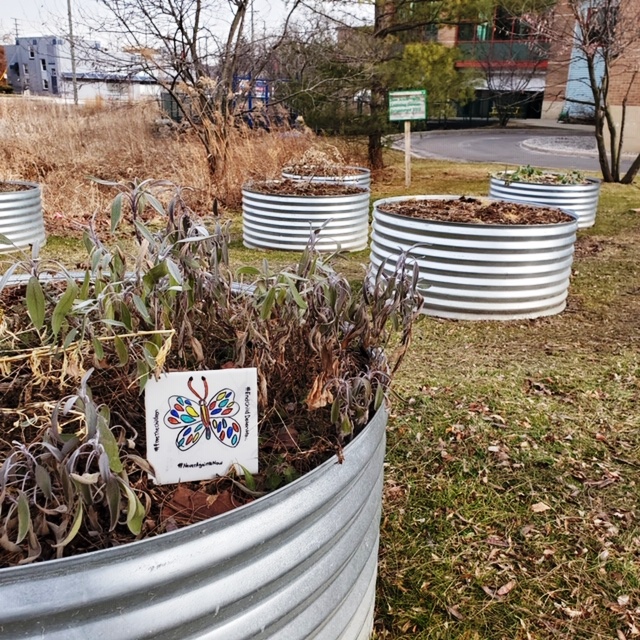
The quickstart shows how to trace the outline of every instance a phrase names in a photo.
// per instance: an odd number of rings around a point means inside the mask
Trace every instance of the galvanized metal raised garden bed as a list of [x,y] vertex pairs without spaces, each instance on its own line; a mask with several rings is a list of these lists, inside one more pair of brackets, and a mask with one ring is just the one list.
[[243,211],[243,242],[246,247],[257,248],[303,251],[307,244],[311,231],[323,227],[316,247],[321,251],[355,251],[365,249],[368,241],[369,191],[363,189],[354,194],[317,196],[276,195],[261,192],[251,187],[246,187],[242,189]]
[[371,173],[369,169],[363,167],[353,166],[342,167],[345,175],[335,176],[315,175],[301,174],[289,172],[285,170],[282,171],[282,178],[298,181],[323,182],[328,183],[349,184],[362,187],[369,189],[371,184]]
[[0,570],[0,637],[7,640],[17,638],[46,638],[50,640],[168,640],[197,639],[222,640],[271,638],[293,640],[322,639],[365,640],[372,631],[387,414],[382,407],[366,427],[343,451],[343,462],[334,457],[291,484],[224,515],[157,537],[84,555]]
[[601,181],[595,178],[585,178],[586,184],[542,184],[526,182],[511,182],[491,176],[490,183],[489,197],[519,202],[524,202],[562,208],[575,214],[578,219],[578,228],[588,228],[595,224],[596,214],[598,205]]
[[[423,312],[436,317],[481,320],[491,319],[502,320],[529,318],[557,314],[565,308],[577,229],[577,220],[558,224],[532,225],[505,225],[454,223],[416,219],[379,211],[387,203],[412,200],[405,196],[375,201],[371,245],[371,262],[376,268],[386,262],[386,271],[391,273],[401,252],[406,251],[419,265],[421,291],[425,297]],[[460,196],[417,196],[416,199],[452,199]]]
[[13,243],[9,245],[0,243],[0,252],[8,252],[27,247],[36,243],[43,245],[46,241],[42,207],[42,194],[40,184],[22,181],[5,181],[1,184],[10,187],[15,184],[16,190],[0,190],[0,233],[8,238]]

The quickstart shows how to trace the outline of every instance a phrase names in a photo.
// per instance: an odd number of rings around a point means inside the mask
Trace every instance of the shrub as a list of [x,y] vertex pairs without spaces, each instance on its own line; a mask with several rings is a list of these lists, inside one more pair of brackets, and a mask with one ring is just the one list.
[[[138,240],[136,251],[128,254],[117,245],[107,246],[91,225],[84,234],[89,266],[82,274],[70,274],[57,264],[39,259],[38,250],[14,264],[0,280],[3,314],[0,320],[0,388],[5,396],[0,413],[0,547],[0,566],[79,553],[158,533],[177,525],[162,518],[161,507],[170,489],[148,483],[142,391],[148,378],[164,371],[256,366],[258,370],[262,474],[242,485],[232,478],[215,479],[194,488],[211,493],[230,488],[246,500],[292,479],[336,452],[367,423],[372,412],[381,405],[410,340],[411,328],[422,302],[416,288],[418,271],[401,260],[393,277],[370,273],[355,287],[314,250],[315,235],[295,267],[273,273],[265,260],[261,268],[243,267],[232,273],[228,260],[228,227],[205,228],[176,188],[165,209],[158,200],[158,190],[169,188],[166,182],[136,181],[129,186],[111,183],[120,190],[111,207],[111,226],[113,233],[126,223],[134,226]],[[166,227],[154,233],[140,217],[148,206],[165,216]]]

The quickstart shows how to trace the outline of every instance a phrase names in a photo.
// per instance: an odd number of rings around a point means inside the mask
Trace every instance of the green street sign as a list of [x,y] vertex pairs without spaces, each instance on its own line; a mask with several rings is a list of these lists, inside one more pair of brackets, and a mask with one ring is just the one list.
[[407,90],[405,91],[389,91],[389,121],[425,120],[427,116],[427,90]]

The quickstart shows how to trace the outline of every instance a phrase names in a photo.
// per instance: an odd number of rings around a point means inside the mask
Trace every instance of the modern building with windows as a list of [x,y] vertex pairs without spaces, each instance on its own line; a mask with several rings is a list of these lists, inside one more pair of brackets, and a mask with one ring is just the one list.
[[[15,45],[5,47],[7,62],[7,78],[15,93],[19,94],[55,97],[73,99],[73,76],[70,44],[66,39],[56,36],[18,37]],[[83,41],[76,46],[76,81],[79,101],[93,100],[97,98],[121,100],[134,100],[147,97],[157,97],[160,88],[155,80],[141,71],[134,55],[121,53],[113,54],[102,48],[99,43],[90,43]]]

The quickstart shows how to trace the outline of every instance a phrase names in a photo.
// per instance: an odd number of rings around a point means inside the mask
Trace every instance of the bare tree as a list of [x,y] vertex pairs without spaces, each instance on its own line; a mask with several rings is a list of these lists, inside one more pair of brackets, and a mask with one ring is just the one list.
[[640,3],[620,0],[560,0],[552,10],[529,18],[540,36],[548,39],[552,43],[551,56],[561,65],[581,64],[585,71],[583,77],[592,99],[584,100],[566,94],[566,73],[562,76],[565,80],[554,97],[583,105],[592,109],[595,126],[595,135],[601,171],[606,182],[632,183],[640,168],[640,153],[625,174],[621,170],[621,157],[623,152],[628,113],[631,106],[640,107],[640,92],[638,88],[640,57]]
[[[121,43],[124,39],[126,51],[136,54],[137,64],[169,93],[179,108],[184,118],[197,134],[205,150],[211,174],[220,173],[224,168],[229,130],[238,114],[239,104],[237,88],[234,84],[234,77],[240,68],[252,78],[243,89],[251,92],[252,85],[268,63],[271,55],[281,43],[293,13],[302,0],[292,0],[280,33],[263,39],[260,60],[251,54],[258,43],[248,41],[245,35],[247,17],[252,0],[100,0],[111,16],[110,22],[100,26],[100,30],[113,33]],[[247,69],[247,59],[256,63],[251,69]]]

